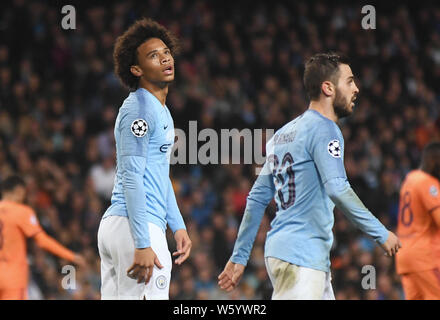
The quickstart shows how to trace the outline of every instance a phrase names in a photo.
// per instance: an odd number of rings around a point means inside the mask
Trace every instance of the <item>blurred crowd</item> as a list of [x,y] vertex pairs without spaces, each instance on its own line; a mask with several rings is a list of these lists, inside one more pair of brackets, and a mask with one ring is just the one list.
[[[422,148],[429,141],[440,138],[440,7],[434,5],[402,6],[385,3],[376,8],[376,30],[363,30],[361,5],[315,1],[268,2],[264,1],[204,1],[162,0],[106,2],[105,6],[94,6],[87,2],[72,2],[76,9],[76,30],[63,30],[61,26],[61,6],[47,1],[14,0],[0,3],[0,179],[16,172],[25,178],[28,190],[28,204],[34,208],[44,229],[70,249],[85,254],[89,267],[76,270],[76,286],[68,290],[62,289],[62,267],[69,264],[50,255],[29,242],[30,279],[30,299],[100,299],[100,265],[96,236],[101,217],[110,203],[115,171],[114,123],[119,107],[128,93],[114,76],[112,57],[114,40],[135,20],[144,16],[153,18],[173,31],[181,40],[182,52],[176,59],[176,81],[170,88],[167,101],[177,128],[187,131],[189,121],[197,121],[198,128],[277,129],[306,110],[308,102],[303,90],[302,75],[304,62],[314,53],[333,50],[345,53],[352,59],[352,66],[360,91],[353,116],[340,122],[345,141],[345,158],[347,174],[354,189],[374,215],[393,231],[396,225],[399,187],[407,172],[418,167]],[[227,294],[218,289],[217,278],[231,254],[249,191],[255,179],[255,165],[171,165],[171,175],[178,203],[193,243],[192,255],[183,265],[173,267],[170,299],[270,299],[272,288],[264,266],[263,253],[265,237],[275,213],[275,204],[269,205],[257,236],[251,258],[239,288]],[[354,228],[339,211],[335,210],[334,243],[331,253],[333,287],[337,299],[404,299],[400,281],[395,272],[393,259],[387,258],[372,240]],[[376,289],[362,289],[362,267],[373,264],[376,271]],[[168,231],[170,252],[175,250],[174,240]]]

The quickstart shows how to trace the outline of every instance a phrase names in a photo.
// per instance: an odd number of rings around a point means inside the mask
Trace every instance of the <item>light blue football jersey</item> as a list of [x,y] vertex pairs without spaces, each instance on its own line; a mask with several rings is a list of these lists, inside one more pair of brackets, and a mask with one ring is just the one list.
[[139,88],[135,92],[131,92],[120,108],[116,119],[114,133],[116,145],[117,168],[110,206],[105,212],[103,219],[112,215],[128,217],[131,231],[136,248],[145,248],[150,246],[148,227],[148,222],[154,223],[165,230],[168,224],[174,233],[177,229],[185,229],[185,225],[177,204],[174,192],[169,175],[170,158],[175,136],[173,120],[167,106],[163,106],[157,98],[144,88]]
[[388,231],[365,207],[353,191],[348,183],[344,165],[344,139],[337,124],[311,108],[279,129],[266,145],[266,161],[247,199],[247,204],[231,260],[232,262],[246,265],[265,209],[274,197],[277,209],[276,215],[271,224],[271,228],[267,235],[265,246],[265,257],[274,257],[301,266],[328,272],[330,267],[330,251],[333,241],[332,229],[334,222],[333,210],[336,203],[352,223],[381,243],[385,242],[388,236]]

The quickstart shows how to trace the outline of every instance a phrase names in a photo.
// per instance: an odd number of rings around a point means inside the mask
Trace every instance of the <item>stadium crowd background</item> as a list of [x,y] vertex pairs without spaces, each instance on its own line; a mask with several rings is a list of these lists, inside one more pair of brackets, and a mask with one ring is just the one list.
[[[391,4],[376,6],[377,30],[364,30],[361,26],[361,5],[300,1],[282,3],[257,1],[126,1],[98,6],[72,1],[76,9],[76,30],[61,29],[61,5],[53,2],[15,0],[0,3],[0,178],[16,172],[25,178],[29,194],[28,202],[36,211],[44,229],[68,247],[85,255],[89,265],[86,269],[77,269],[76,289],[63,290],[61,268],[69,262],[59,260],[44,252],[30,242],[29,257],[31,274],[30,299],[99,299],[100,277],[96,236],[101,216],[109,204],[115,170],[113,127],[118,108],[127,94],[113,73],[112,53],[115,39],[136,19],[142,16],[154,18],[172,30],[181,39],[182,53],[176,60],[176,82],[171,86],[167,102],[177,127],[187,131],[189,120],[196,120],[199,130],[206,128],[278,128],[304,111],[308,103],[303,91],[302,74],[304,61],[316,52],[337,50],[350,55],[360,91],[354,115],[341,123],[346,143],[345,158],[347,174],[353,187],[370,210],[392,231],[396,226],[399,186],[408,171],[418,166],[423,145],[440,136],[440,7],[433,5],[410,7]],[[253,252],[240,287],[228,295],[219,291],[216,278],[231,254],[248,192],[256,176],[251,165],[172,165],[171,170],[176,195],[193,243],[192,255],[184,265],[173,269],[170,299],[269,299],[272,289],[264,267],[263,250],[265,236],[274,213],[274,205],[269,206],[256,240]],[[334,230],[335,240],[331,253],[333,285],[337,299],[404,299],[394,264],[371,240],[358,231],[336,209]],[[364,265],[376,266],[377,290],[361,289],[362,269]],[[169,236],[171,251],[175,242]]]

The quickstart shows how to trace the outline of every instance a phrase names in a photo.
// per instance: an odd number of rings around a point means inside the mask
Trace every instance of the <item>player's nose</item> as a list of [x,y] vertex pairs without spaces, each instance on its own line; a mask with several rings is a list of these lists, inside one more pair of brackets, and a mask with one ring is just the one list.
[[355,83],[354,86],[354,94],[358,95],[357,94],[359,93],[359,89]]
[[161,60],[162,64],[164,64],[168,63],[171,59],[171,57],[169,56],[163,55],[162,59]]

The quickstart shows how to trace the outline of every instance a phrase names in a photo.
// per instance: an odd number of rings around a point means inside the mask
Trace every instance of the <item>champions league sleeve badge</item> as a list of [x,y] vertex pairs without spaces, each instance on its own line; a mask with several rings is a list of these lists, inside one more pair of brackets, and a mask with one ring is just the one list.
[[328,144],[328,151],[331,156],[335,158],[340,158],[341,156],[341,149],[340,142],[337,140],[331,140]]
[[135,136],[139,138],[142,137],[144,137],[148,131],[148,126],[147,122],[143,119],[136,119],[138,120],[134,120],[131,126],[131,131],[133,134]]

